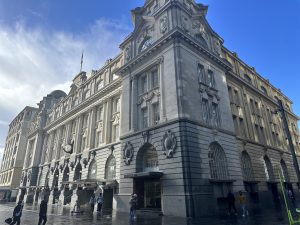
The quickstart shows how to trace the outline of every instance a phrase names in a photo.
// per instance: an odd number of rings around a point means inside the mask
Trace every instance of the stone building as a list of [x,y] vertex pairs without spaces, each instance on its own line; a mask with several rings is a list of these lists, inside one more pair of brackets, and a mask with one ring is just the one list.
[[27,106],[18,114],[14,120],[10,123],[4,151],[0,171],[0,200],[15,201],[17,196],[22,170],[22,166],[24,162],[24,159],[26,148],[28,131],[31,124],[32,120],[36,113],[38,109]]
[[66,95],[61,92],[55,91],[41,101],[34,128],[29,135],[19,198],[30,204],[46,197],[53,205],[59,201],[64,205],[73,205],[78,200],[80,204],[85,205],[91,196],[102,192],[104,196],[105,208],[112,208],[119,211],[128,211],[131,193],[138,193],[138,206],[140,210],[156,210],[165,214],[188,217],[222,214],[227,210],[226,197],[229,191],[236,193],[240,190],[246,190],[252,210],[276,207],[279,203],[278,171],[282,174],[287,187],[298,193],[297,180],[281,116],[278,114],[278,99],[284,102],[293,136],[294,144],[299,155],[299,134],[297,126],[298,117],[292,112],[292,101],[244,62],[233,52],[224,47],[222,38],[211,28],[206,19],[208,7],[191,0],[146,0],[144,6],[132,10],[134,30],[120,45],[121,52],[118,56],[107,61],[102,68],[88,75],[82,71],[74,78],[70,93]]

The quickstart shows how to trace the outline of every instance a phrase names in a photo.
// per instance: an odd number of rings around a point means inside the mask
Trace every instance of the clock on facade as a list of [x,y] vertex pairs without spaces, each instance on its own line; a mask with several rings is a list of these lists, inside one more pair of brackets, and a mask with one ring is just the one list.
[[68,144],[64,146],[63,150],[67,153],[72,154],[73,150],[73,146],[70,144]]

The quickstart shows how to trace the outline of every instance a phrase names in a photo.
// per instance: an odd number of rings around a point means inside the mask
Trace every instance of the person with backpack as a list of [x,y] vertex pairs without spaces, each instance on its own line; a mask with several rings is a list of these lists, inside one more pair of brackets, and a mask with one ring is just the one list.
[[41,225],[43,221],[43,225],[45,225],[47,221],[47,202],[44,200],[42,200],[40,206],[39,216],[39,220],[38,225]]
[[101,212],[103,203],[103,200],[102,193],[100,193],[97,199],[97,212]]
[[11,224],[10,222],[10,225],[14,225],[15,224],[20,225],[20,221],[22,214],[23,206],[22,201],[19,201],[17,205],[14,209],[13,214],[13,220]]

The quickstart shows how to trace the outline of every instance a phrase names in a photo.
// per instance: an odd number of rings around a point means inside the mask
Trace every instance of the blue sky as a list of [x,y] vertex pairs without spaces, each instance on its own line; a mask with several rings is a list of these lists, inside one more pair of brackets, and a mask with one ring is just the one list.
[[[8,124],[25,105],[34,106],[45,95],[55,89],[62,89],[68,91],[71,79],[79,72],[81,52],[84,49],[84,70],[98,69],[108,57],[112,57],[118,53],[118,45],[132,30],[132,26],[130,10],[143,4],[144,0],[89,0],[85,1],[73,0],[45,0],[41,1],[31,0],[12,0],[8,1],[0,0],[0,78],[2,82],[0,82],[0,151],[4,145]],[[294,101],[294,111],[300,116],[300,93],[298,89],[300,82],[300,12],[300,1],[294,0],[285,1],[273,0],[247,0],[204,0],[200,2],[209,6],[207,18],[213,28],[225,41],[225,46],[236,53],[248,64],[255,67],[260,74],[268,79]]]

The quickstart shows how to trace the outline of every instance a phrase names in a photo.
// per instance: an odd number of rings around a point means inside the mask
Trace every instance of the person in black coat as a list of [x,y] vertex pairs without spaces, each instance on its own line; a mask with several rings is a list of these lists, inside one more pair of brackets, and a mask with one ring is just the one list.
[[47,202],[44,200],[42,200],[40,206],[39,216],[39,220],[38,225],[41,225],[43,221],[43,225],[45,225],[47,221]]
[[22,201],[19,201],[17,205],[14,209],[13,214],[13,219],[12,223],[9,224],[13,225],[17,223],[17,225],[20,225],[20,218],[21,220],[23,206]]
[[235,199],[234,195],[230,190],[227,196],[228,208],[228,214],[230,215],[232,211],[232,208],[235,214],[236,215],[237,215],[237,211],[235,205]]

